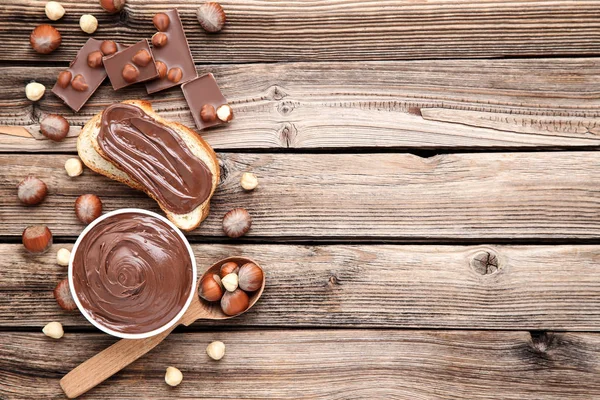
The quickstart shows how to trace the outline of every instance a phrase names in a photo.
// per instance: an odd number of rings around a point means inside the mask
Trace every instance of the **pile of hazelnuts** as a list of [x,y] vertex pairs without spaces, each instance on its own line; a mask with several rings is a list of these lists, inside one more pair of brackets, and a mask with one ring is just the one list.
[[209,302],[216,302],[220,301],[220,306],[223,312],[230,317],[241,313],[248,309],[250,301],[249,295],[258,290],[262,287],[264,279],[264,274],[262,269],[254,263],[250,262],[244,264],[240,266],[234,262],[227,262],[221,266],[219,274],[206,273],[203,277],[200,283],[199,294],[201,298]]

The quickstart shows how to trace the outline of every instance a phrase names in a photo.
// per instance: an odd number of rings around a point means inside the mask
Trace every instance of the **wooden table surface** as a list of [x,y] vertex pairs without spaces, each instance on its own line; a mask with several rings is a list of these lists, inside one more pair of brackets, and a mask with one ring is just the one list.
[[[83,228],[72,210],[77,195],[92,192],[101,196],[106,211],[130,206],[158,211],[157,204],[144,195],[86,169],[80,178],[67,178],[62,164],[74,154],[79,127],[110,103],[128,99],[148,99],[162,116],[195,127],[179,87],[149,96],[141,85],[114,92],[107,81],[78,114],[71,113],[50,91],[35,104],[24,97],[24,85],[35,79],[49,88],[88,37],[77,27],[80,14],[93,13],[100,22],[94,37],[130,43],[152,35],[151,17],[157,12],[178,6],[199,73],[212,71],[237,115],[232,124],[202,133],[222,161],[222,178],[206,222],[189,234],[201,272],[218,259],[237,254],[254,258],[266,268],[266,293],[251,312],[229,321],[181,327],[156,349],[86,395],[84,399],[216,398],[331,399],[600,399],[600,157],[600,1],[492,0],[281,1],[223,0],[228,21],[223,32],[212,36],[201,31],[194,14],[200,1],[130,0],[121,15],[104,14],[96,0],[62,0],[68,14],[54,24],[64,36],[60,49],[45,57],[32,52],[28,38],[33,26],[46,22],[43,1],[0,0],[0,125],[25,126],[37,139],[0,134],[0,399],[61,399],[60,377],[116,340],[93,328],[79,313],[59,309],[51,291],[68,271],[55,263],[56,248],[70,247]],[[19,241],[24,227],[45,222],[55,234],[55,245],[46,255],[27,256]],[[251,232],[240,240],[227,239],[220,228],[223,214],[234,207],[246,207],[255,219]],[[16,184],[29,173],[47,182],[50,194],[41,206],[25,208],[16,199]],[[39,122],[48,113],[64,114],[73,126],[69,138],[59,144],[40,139]],[[225,341],[228,353],[219,363],[209,359],[204,348],[213,340]],[[259,175],[260,187],[252,193],[242,192],[238,179],[247,170]],[[49,321],[61,321],[66,335],[57,341],[45,337],[40,330]],[[163,383],[166,366],[181,368],[185,381],[175,389]]]

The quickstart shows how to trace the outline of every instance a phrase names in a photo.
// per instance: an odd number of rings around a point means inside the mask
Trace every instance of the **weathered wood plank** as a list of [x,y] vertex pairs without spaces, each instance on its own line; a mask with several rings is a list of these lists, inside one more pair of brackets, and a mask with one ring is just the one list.
[[[514,56],[587,55],[600,53],[600,24],[596,17],[600,11],[600,3],[588,0],[512,0],[508,1],[476,0],[444,0],[440,1],[388,0],[383,3],[377,0],[272,2],[239,0],[223,0],[222,4],[227,14],[227,24],[223,31],[215,35],[206,34],[200,27],[195,16],[198,1],[178,2],[177,7],[180,11],[194,58],[199,63],[226,63],[309,60],[329,61],[348,60],[385,60],[431,58],[473,58]],[[150,37],[155,31],[150,19],[156,12],[172,8],[174,3],[168,1],[128,0],[125,12],[120,15],[108,16],[95,1],[63,0],[67,13],[62,20],[53,23],[63,34],[63,42],[59,50],[47,56],[37,54],[27,45],[32,26],[49,22],[43,13],[44,1],[5,1],[2,5],[0,40],[3,44],[0,60],[70,61],[88,37],[78,26],[79,15],[93,13],[99,19],[99,28],[94,37],[109,38],[129,43]]]
[[[574,59],[481,60],[351,63],[297,63],[274,65],[263,64],[204,67],[198,69],[199,73],[213,72],[235,109],[236,120],[228,126],[203,132],[203,137],[217,149],[390,147],[427,149],[450,148],[533,148],[598,146],[600,142],[600,101],[596,83],[600,75],[600,60],[592,58]],[[50,92],[35,106],[25,98],[23,88],[32,78],[50,87],[61,68],[26,67],[22,68],[0,67],[0,125],[17,125],[27,127],[39,137],[39,121],[50,112],[65,115],[73,125],[72,136],[93,115],[111,103],[133,98],[150,100],[164,117],[177,120],[193,128],[194,123],[179,88],[149,96],[142,85],[114,92],[107,81],[78,114],[73,113]],[[32,151],[57,152],[74,151],[75,137],[57,145],[48,141],[14,137],[0,134],[0,151]]]
[[[313,399],[472,399],[557,400],[587,400],[600,397],[600,335],[588,333],[566,333],[532,334],[526,332],[432,331],[318,330],[266,330],[260,331],[189,333],[172,335],[153,351],[80,398],[85,399],[193,398],[222,399],[226,398],[247,399],[267,398],[288,399],[308,398]],[[58,382],[64,374],[114,341],[105,335],[89,334],[72,334],[67,333],[59,342],[46,338],[40,333],[0,333],[0,368],[3,372],[0,396],[8,399],[63,398]],[[226,355],[219,363],[209,359],[205,352],[206,345],[214,339],[226,342]],[[167,386],[163,380],[166,366],[175,366],[183,372],[183,383],[175,389]]]
[[[259,261],[267,272],[267,287],[259,303],[243,317],[212,324],[220,326],[363,327],[396,327],[486,329],[544,329],[600,331],[600,246],[419,246],[367,245],[357,246],[223,245],[193,245],[201,273],[217,260],[236,254],[247,256]],[[46,255],[34,257],[26,254],[19,244],[0,245],[0,259],[4,260],[0,273],[0,327],[41,327],[51,320],[57,320],[69,327],[94,329],[78,312],[65,312],[57,306],[52,294],[55,285],[68,274],[65,268],[55,264],[55,251],[62,246],[57,245]],[[208,324],[201,321],[195,327]]]
[[[247,237],[276,240],[337,239],[438,241],[447,240],[562,239],[566,238],[595,239],[600,238],[600,191],[600,162],[596,152],[449,154],[425,159],[408,154],[221,154],[223,178],[212,201],[211,212],[206,221],[189,235],[199,237],[223,237],[222,216],[234,207],[246,207],[255,220]],[[128,207],[138,207],[159,211],[156,203],[141,193],[87,170],[79,178],[69,178],[62,167],[69,155],[1,155],[0,203],[0,235],[19,237],[27,224],[47,223],[56,235],[76,236],[84,226],[76,219],[73,209],[76,197],[88,192],[101,195],[105,211]],[[28,208],[20,204],[16,195],[16,186],[28,173],[37,176],[49,185],[49,195],[42,205]],[[244,192],[238,183],[244,171],[252,171],[259,176],[260,187],[252,193]]]

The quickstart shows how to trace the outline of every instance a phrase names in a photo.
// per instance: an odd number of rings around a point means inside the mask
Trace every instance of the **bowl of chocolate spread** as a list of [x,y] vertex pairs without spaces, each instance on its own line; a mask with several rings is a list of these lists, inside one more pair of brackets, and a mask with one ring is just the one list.
[[161,333],[176,323],[183,315],[189,306],[195,293],[197,268],[192,250],[186,238],[178,228],[164,217],[150,211],[139,209],[121,209],[102,215],[85,228],[74,245],[68,271],[70,290],[79,310],[94,326],[107,333],[121,338],[136,339],[146,338]]

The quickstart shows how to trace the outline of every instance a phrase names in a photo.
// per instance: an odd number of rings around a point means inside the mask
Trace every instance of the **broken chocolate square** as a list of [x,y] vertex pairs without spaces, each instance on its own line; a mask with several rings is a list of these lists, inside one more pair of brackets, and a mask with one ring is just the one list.
[[117,51],[125,49],[126,47],[109,40],[102,41],[90,38],[77,54],[75,58],[70,64],[69,68],[60,72],[56,83],[52,89],[53,93],[64,101],[64,103],[76,112],[80,110],[106,77],[107,75],[102,62],[103,57]]
[[177,8],[163,13],[159,13],[154,16],[153,22],[158,31],[152,38],[152,42],[153,46],[152,51],[158,67],[160,75],[159,79],[146,83],[146,89],[149,94],[163,90],[189,81],[197,77],[197,73]]
[[[197,127],[201,130],[230,121],[232,117],[231,110],[226,99],[223,95],[212,73],[208,73],[197,78],[182,85],[184,95]],[[220,106],[224,108],[225,113],[221,113],[222,121],[218,115]],[[228,114],[223,118],[222,114]]]
[[122,88],[138,82],[142,82],[156,78],[159,74],[147,40],[144,39],[128,48],[103,58],[103,63],[114,90],[118,90]]

